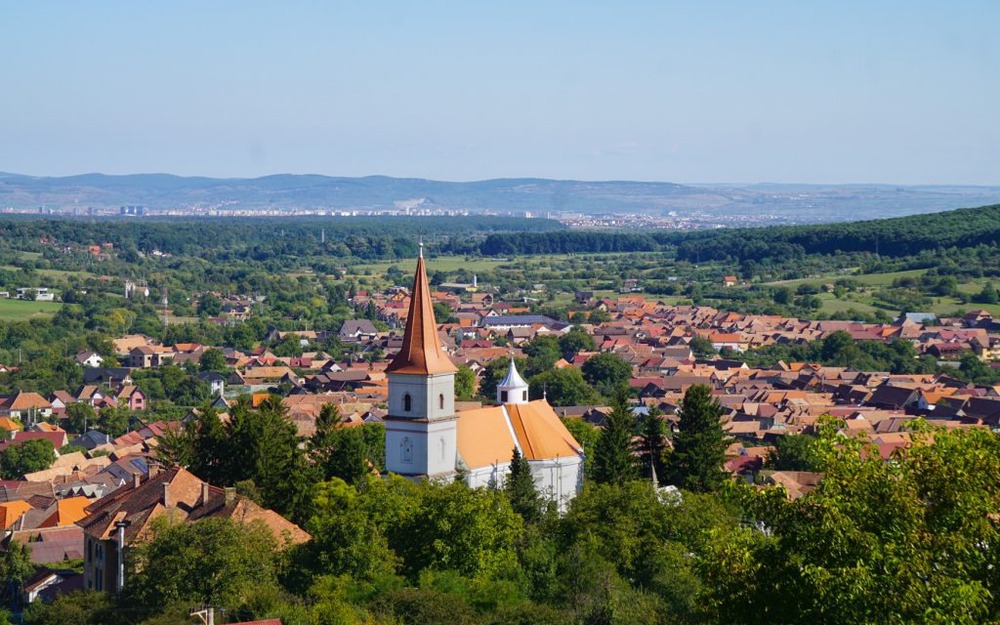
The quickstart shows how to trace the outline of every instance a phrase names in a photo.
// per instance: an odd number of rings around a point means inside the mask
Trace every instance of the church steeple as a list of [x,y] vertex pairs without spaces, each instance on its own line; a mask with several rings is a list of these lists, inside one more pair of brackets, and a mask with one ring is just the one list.
[[386,373],[426,375],[457,372],[456,368],[443,351],[439,341],[428,281],[426,274],[421,244],[421,254],[418,258],[407,321],[402,346],[399,352],[387,368]]
[[401,349],[386,370],[388,381],[388,413],[384,418],[386,430],[386,468],[388,472],[405,475],[442,477],[454,474],[457,460],[457,421],[454,404],[454,380],[457,369],[442,350],[437,331],[421,246],[421,255],[418,259],[406,327]]

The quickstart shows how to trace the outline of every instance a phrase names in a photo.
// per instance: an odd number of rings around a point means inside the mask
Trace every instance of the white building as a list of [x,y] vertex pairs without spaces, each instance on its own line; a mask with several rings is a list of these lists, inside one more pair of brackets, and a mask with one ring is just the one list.
[[462,470],[469,486],[497,488],[504,484],[515,447],[527,460],[539,492],[556,502],[561,511],[582,487],[583,450],[545,400],[528,401],[528,386],[518,373],[512,361],[506,377],[497,387],[498,406],[454,413],[454,376],[457,369],[441,349],[422,253],[417,267],[402,348],[386,370],[389,388],[388,413],[384,420],[386,429],[386,467],[388,472],[414,477],[449,478]]

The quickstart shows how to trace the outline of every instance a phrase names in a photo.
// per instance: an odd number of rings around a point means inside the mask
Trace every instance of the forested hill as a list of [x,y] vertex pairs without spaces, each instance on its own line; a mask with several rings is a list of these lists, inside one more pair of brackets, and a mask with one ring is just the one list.
[[653,231],[642,233],[603,233],[580,231],[567,231],[543,233],[527,232],[488,235],[480,247],[483,255],[647,251],[662,250],[676,246],[678,259],[694,262],[721,260],[740,262],[749,261],[785,260],[811,254],[827,254],[868,252],[891,258],[912,255],[926,250],[1000,243],[1000,204],[938,213],[889,219],[809,226],[782,226],[748,229],[722,229],[695,232]]
[[680,239],[677,257],[690,261],[731,259],[742,260],[761,260],[787,258],[807,254],[826,254],[868,252],[892,258],[913,255],[925,250],[970,247],[1000,243],[1000,205],[960,209],[946,212],[887,219],[814,226],[773,227],[764,229],[737,229],[690,233]]

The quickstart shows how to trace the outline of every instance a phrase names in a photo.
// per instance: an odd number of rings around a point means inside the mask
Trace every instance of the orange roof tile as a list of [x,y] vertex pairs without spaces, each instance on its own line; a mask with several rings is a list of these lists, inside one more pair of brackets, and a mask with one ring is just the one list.
[[40,525],[40,527],[70,526],[83,519],[87,516],[85,509],[95,501],[82,496],[61,499],[57,502],[55,511],[46,519]]
[[572,436],[549,405],[546,400],[536,400],[526,404],[506,405],[515,432],[521,444],[523,456],[529,460],[553,459],[559,457],[577,456],[580,452],[581,446]]
[[23,500],[7,501],[0,505],[0,528],[7,529],[13,525],[25,512],[32,509],[32,506]]
[[11,431],[15,431],[23,429],[21,425],[16,422],[8,417],[0,417],[0,429]]
[[501,406],[458,412],[457,441],[458,451],[463,461],[471,469],[487,466],[494,463],[510,462],[515,444]]

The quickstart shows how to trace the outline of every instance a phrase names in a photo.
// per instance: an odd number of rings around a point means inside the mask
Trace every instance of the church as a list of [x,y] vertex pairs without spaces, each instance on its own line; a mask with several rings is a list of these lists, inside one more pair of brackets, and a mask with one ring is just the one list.
[[528,401],[528,383],[521,378],[512,359],[506,377],[497,386],[497,405],[455,413],[454,377],[457,369],[442,349],[437,330],[421,246],[401,349],[386,369],[388,380],[388,414],[386,418],[386,471],[414,478],[449,479],[461,474],[470,487],[500,488],[505,481],[515,446],[528,462],[539,493],[553,501],[562,511],[582,487],[584,454],[581,446],[568,431],[545,399]]

